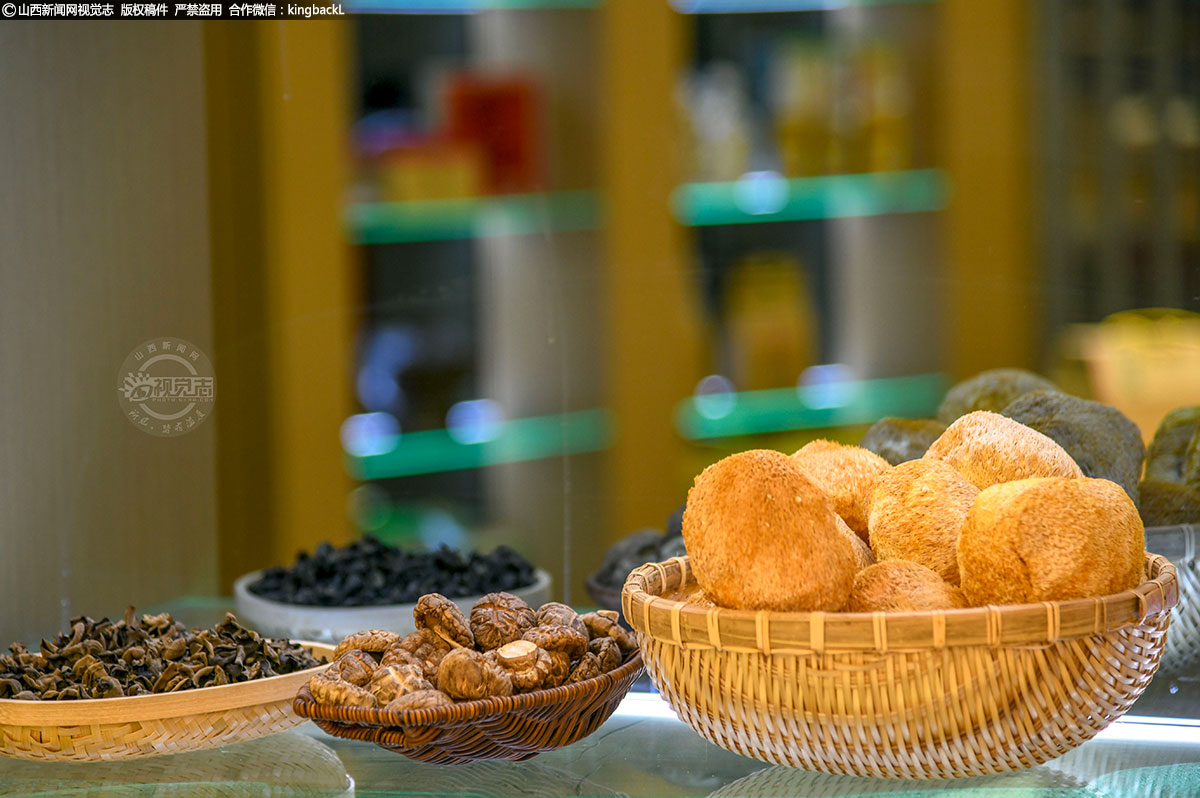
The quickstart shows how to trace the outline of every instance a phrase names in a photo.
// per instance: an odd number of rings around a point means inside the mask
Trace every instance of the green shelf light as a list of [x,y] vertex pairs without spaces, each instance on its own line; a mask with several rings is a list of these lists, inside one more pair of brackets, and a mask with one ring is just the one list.
[[352,239],[357,244],[378,244],[459,239],[597,229],[600,218],[600,205],[597,195],[589,190],[552,193],[385,203],[361,203],[348,206],[345,219]]
[[786,388],[691,397],[678,403],[675,409],[675,425],[679,434],[690,441],[798,430],[869,424],[886,416],[907,417],[929,417],[933,415],[949,384],[945,374],[929,374],[904,377],[864,380]]
[[597,7],[600,0],[352,0],[345,5],[351,13],[404,14],[466,14],[492,10],[580,9],[585,9]]
[[471,443],[460,442],[446,429],[402,433],[393,448],[388,452],[357,457],[347,456],[347,470],[357,480],[374,480],[476,468],[492,465],[534,460],[604,450],[609,444],[612,425],[609,412],[601,408],[565,413],[511,420],[499,422],[493,436],[487,442]]
[[794,178],[786,178],[771,172],[752,172],[735,181],[689,183],[678,187],[672,196],[672,207],[677,220],[688,226],[702,226],[872,216],[888,214],[938,211],[945,207],[949,196],[948,180],[940,169],[917,170]]

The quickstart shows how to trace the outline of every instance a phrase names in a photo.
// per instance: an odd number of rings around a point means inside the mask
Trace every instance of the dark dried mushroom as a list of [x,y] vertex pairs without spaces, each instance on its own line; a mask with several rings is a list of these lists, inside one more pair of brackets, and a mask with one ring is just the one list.
[[482,650],[495,649],[521,638],[525,631],[536,625],[536,617],[534,612],[522,598],[509,593],[488,593],[474,605],[469,615],[469,625],[474,637],[475,644]]
[[401,635],[394,632],[379,630],[367,630],[347,636],[336,647],[334,655],[335,659],[339,658],[344,651],[358,650],[375,654],[381,654],[393,645],[401,640]]
[[418,630],[424,629],[432,632],[454,647],[473,647],[475,641],[468,620],[459,607],[453,601],[438,593],[431,593],[421,597],[414,608],[414,619]]
[[315,675],[309,680],[309,690],[313,697],[319,704],[371,708],[377,707],[378,702],[374,695],[364,688],[346,682],[322,672]]
[[626,653],[636,648],[638,644],[636,638],[632,632],[627,630],[618,623],[618,615],[615,611],[601,610],[596,612],[588,613],[581,617],[592,639],[607,637],[614,639],[618,644],[622,652]]
[[581,634],[587,636],[588,632],[579,615],[574,609],[565,604],[557,602],[550,602],[541,606],[536,613],[536,625],[543,626],[553,626],[560,625],[573,627]]
[[436,681],[438,669],[442,660],[451,649],[450,644],[434,633],[428,630],[421,629],[403,638],[394,648],[408,652],[421,664],[426,678],[432,682]]
[[435,689],[426,689],[412,692],[398,696],[383,708],[388,711],[402,711],[407,710],[430,709],[453,705],[453,700],[443,692]]
[[343,652],[327,670],[329,674],[349,683],[359,686],[367,685],[376,669],[375,661],[365,652],[356,649],[352,649]]
[[492,696],[505,696],[513,694],[513,686],[509,676],[497,665],[487,660],[480,652],[466,648],[459,648],[452,651],[443,659],[438,671],[437,689],[456,700],[472,700]]
[[397,644],[392,646],[384,652],[380,662],[380,666],[399,665],[416,665],[424,670],[424,663],[410,651]]
[[512,683],[514,692],[527,692],[544,686],[553,669],[551,655],[531,642],[524,640],[517,640],[506,644],[488,653],[494,653],[496,663],[507,673]]
[[389,665],[379,667],[372,676],[367,688],[376,698],[380,705],[385,705],[398,696],[411,692],[433,689],[433,685],[424,678],[422,669],[415,665]]
[[616,668],[622,663],[622,654],[616,641],[611,638],[606,637],[593,640],[589,643],[588,651],[597,657],[598,662],[602,671],[607,672]]
[[604,672],[596,655],[590,652],[584,654],[571,671],[567,679],[567,683],[574,683],[597,677]]
[[588,641],[587,636],[579,632],[571,626],[538,626],[529,630],[524,634],[523,639],[532,642],[540,648],[550,651],[560,651],[565,653],[570,661],[576,660],[587,651]]
[[562,651],[548,651],[551,665],[550,670],[543,685],[545,688],[559,686],[565,683],[571,670],[571,660],[568,654]]
[[298,671],[320,664],[309,652],[286,641],[269,641],[239,624],[231,614],[211,630],[187,630],[168,615],[139,616],[129,607],[123,620],[73,618],[69,631],[41,643],[40,653],[31,653],[22,645],[12,645],[9,655],[0,655],[0,699],[30,692],[35,699],[64,700],[116,697],[207,687]]

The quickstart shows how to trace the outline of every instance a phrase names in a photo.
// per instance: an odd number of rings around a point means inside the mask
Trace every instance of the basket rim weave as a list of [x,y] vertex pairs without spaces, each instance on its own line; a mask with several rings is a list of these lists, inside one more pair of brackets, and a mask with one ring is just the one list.
[[635,650],[620,666],[596,677],[579,682],[510,696],[494,697],[458,702],[450,706],[398,711],[317,703],[312,697],[306,682],[295,696],[293,707],[297,715],[314,720],[326,720],[345,724],[390,727],[452,727],[466,725],[478,719],[569,701],[583,695],[604,692],[612,688],[620,681],[644,667],[640,650]]
[[623,615],[636,632],[687,648],[770,654],[803,654],[843,651],[893,651],[939,649],[955,646],[1047,645],[1059,641],[1112,632],[1135,625],[1172,608],[1178,603],[1179,590],[1176,569],[1165,557],[1147,552],[1145,564],[1149,577],[1136,588],[1109,595],[1083,599],[913,612],[783,612],[711,608],[667,598],[658,594],[684,586],[695,577],[686,556],[645,564],[629,573],[622,592]]
[[123,723],[185,717],[191,715],[229,711],[292,698],[300,684],[306,684],[313,675],[325,669],[332,659],[334,648],[326,644],[307,641],[291,641],[308,649],[316,656],[325,658],[326,662],[305,670],[250,681],[174,692],[100,699],[87,699],[60,701],[37,701],[0,699],[0,726],[80,726],[96,724]]

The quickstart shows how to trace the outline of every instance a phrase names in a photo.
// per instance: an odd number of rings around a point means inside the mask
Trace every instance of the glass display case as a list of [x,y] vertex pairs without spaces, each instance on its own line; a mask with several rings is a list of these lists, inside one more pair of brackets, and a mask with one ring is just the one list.
[[[1187,0],[350,0],[316,20],[0,20],[0,795],[1200,795],[1200,7]],[[347,633],[377,628],[389,643],[365,655],[371,669],[412,634],[442,635],[395,664],[447,695],[429,650],[486,649],[473,627],[479,597],[503,590],[524,597],[529,614],[486,605],[531,644],[541,687],[514,687],[517,652],[470,655],[502,671],[508,723],[452,704],[447,724],[547,749],[529,761],[421,762],[396,754],[428,740],[403,722],[366,724],[301,708],[320,703],[306,673],[315,664],[250,665],[264,635],[334,647]],[[1071,472],[1027,470],[969,484],[948,552],[945,605],[874,605],[845,611],[869,563],[922,558],[896,554],[876,531],[882,475],[905,463],[972,411],[989,411],[1063,453]],[[1029,477],[1117,482],[1093,530],[1080,510],[1016,521],[1018,570],[980,569],[1026,593],[985,592],[963,563],[977,496]],[[746,453],[780,459],[821,501],[820,545],[791,539],[800,522],[772,525],[771,493],[738,471],[722,489],[736,496],[709,524],[688,492]],[[103,708],[179,705],[197,735],[235,726],[226,680],[291,679],[286,695],[261,693],[244,741],[187,751],[186,735],[154,711]],[[1131,531],[1136,577],[1111,589],[1038,588],[1048,550],[1070,565],[1072,579],[1115,570],[1113,528]],[[833,602],[734,599],[776,576],[792,591],[844,555]],[[127,742],[128,761],[111,759],[112,724],[164,724],[157,742]],[[459,604],[471,646],[417,603],[432,592]],[[809,444],[868,465],[824,477],[801,454]],[[55,698],[126,703],[100,706],[99,721],[71,721]],[[583,646],[523,636],[534,627],[571,626]],[[966,380],[999,369],[1014,371],[956,406]],[[548,624],[535,610],[559,601],[579,611]],[[1053,392],[1051,411],[1017,404],[1030,390]],[[992,444],[995,458],[1023,460],[1016,438]],[[729,551],[705,555],[702,536],[732,540]],[[973,777],[933,779],[972,759]],[[1061,707],[1093,707],[1044,729]]]

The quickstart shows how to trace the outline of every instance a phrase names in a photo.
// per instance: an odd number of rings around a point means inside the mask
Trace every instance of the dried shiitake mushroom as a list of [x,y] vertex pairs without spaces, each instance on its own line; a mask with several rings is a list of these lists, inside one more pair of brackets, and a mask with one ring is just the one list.
[[529,630],[523,635],[523,639],[532,642],[540,648],[551,652],[558,651],[565,653],[569,660],[575,660],[582,656],[587,650],[588,642],[587,636],[580,633],[571,626],[555,625],[557,626],[538,626]]
[[593,639],[608,637],[615,640],[624,654],[631,651],[638,646],[635,635],[618,624],[618,615],[615,611],[601,610],[596,612],[588,613],[582,616],[583,621]]
[[366,630],[349,635],[342,639],[336,648],[334,654],[335,659],[339,658],[344,652],[351,650],[357,650],[376,654],[380,654],[392,645],[401,639],[401,635],[394,632],[382,630]]
[[431,709],[446,706],[452,706],[454,702],[451,698],[441,691],[434,689],[425,689],[404,694],[395,698],[383,708],[388,711],[398,711],[424,709]]
[[574,627],[580,634],[587,636],[588,632],[579,615],[574,609],[565,604],[557,602],[548,602],[540,607],[536,614],[536,625],[545,626],[561,625]]
[[353,685],[364,686],[369,682],[376,668],[375,660],[363,650],[350,649],[343,652],[326,671],[328,675],[336,677]]
[[371,678],[367,688],[376,698],[381,705],[387,704],[398,696],[411,692],[433,689],[433,685],[424,678],[420,665],[388,665],[379,667]]
[[617,668],[623,659],[618,643],[611,638],[605,637],[593,640],[589,643],[588,651],[597,657],[598,662],[602,671],[607,672]]
[[309,688],[313,697],[319,704],[334,705],[368,708],[374,708],[379,704],[374,695],[362,687],[354,685],[322,672],[315,675],[309,680]]
[[553,668],[551,655],[531,642],[524,640],[517,640],[493,650],[496,662],[510,677],[515,692],[526,692],[543,687]]
[[472,648],[475,643],[471,628],[466,617],[461,610],[453,601],[438,593],[431,593],[421,597],[414,608],[414,618],[417,628],[429,630],[443,639],[453,647],[463,647]]
[[596,677],[600,675],[604,672],[596,655],[589,652],[583,655],[571,671],[567,679],[568,684],[582,681]]
[[571,660],[568,654],[562,651],[548,651],[547,653],[550,659],[551,667],[549,672],[543,684],[544,688],[554,687],[559,686],[565,683],[571,670]]
[[408,653],[420,663],[428,680],[435,681],[440,663],[444,657],[451,649],[450,644],[431,631],[424,629],[420,629],[407,636],[393,647]]
[[424,670],[424,664],[421,660],[408,650],[397,644],[390,647],[384,652],[380,661],[380,666],[397,665],[414,665]]
[[487,660],[480,652],[466,648],[458,648],[446,655],[438,669],[437,688],[453,699],[460,700],[472,700],[492,696],[505,696],[513,694],[513,686],[509,676],[497,665]]
[[469,622],[476,645],[483,651],[495,649],[521,638],[525,631],[536,625],[536,617],[534,612],[522,598],[509,593],[500,592],[487,594],[474,605],[470,613]]

